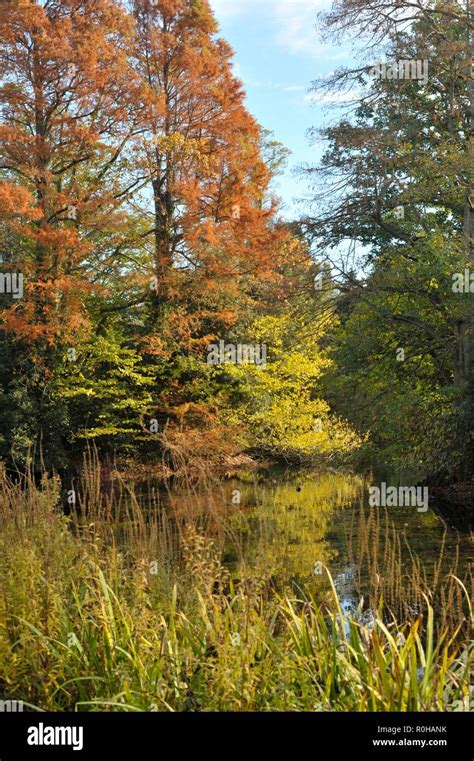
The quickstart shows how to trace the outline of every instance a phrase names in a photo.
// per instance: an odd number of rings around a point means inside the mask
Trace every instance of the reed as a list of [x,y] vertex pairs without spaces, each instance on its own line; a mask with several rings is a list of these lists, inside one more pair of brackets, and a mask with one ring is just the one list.
[[474,577],[472,564],[461,570],[459,543],[448,553],[447,548],[448,536],[446,530],[441,540],[438,557],[428,564],[419,555],[415,554],[405,533],[401,534],[389,517],[388,512],[368,511],[361,509],[358,514],[357,526],[352,528],[348,544],[349,564],[356,569],[356,580],[359,591],[364,588],[367,608],[378,609],[381,599],[385,608],[398,620],[414,620],[425,611],[427,599],[436,612],[435,627],[438,631],[459,629],[468,637],[471,633],[472,621],[469,600],[474,599]]
[[[330,575],[331,596],[321,605],[308,590],[274,592],[257,573],[243,569],[237,582],[222,564],[220,547],[195,519],[165,511],[157,493],[145,514],[138,496],[108,497],[105,509],[92,475],[83,509],[66,518],[62,512],[59,479],[45,477],[39,486],[30,479],[15,483],[2,474],[0,480],[0,560],[2,571],[0,590],[0,692],[3,699],[17,699],[38,710],[113,711],[416,711],[469,710],[473,657],[472,644],[460,626],[440,628],[429,595],[423,597],[423,613],[407,621],[381,613],[368,622],[359,610],[349,617],[342,612]],[[470,596],[460,579],[452,579],[463,598],[472,623]],[[118,541],[120,531],[127,531],[126,543]]]

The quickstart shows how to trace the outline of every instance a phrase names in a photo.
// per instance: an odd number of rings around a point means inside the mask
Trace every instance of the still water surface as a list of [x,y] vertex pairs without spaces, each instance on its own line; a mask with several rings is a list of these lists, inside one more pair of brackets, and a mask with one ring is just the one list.
[[[171,492],[167,499],[175,514],[200,517],[213,529],[225,564],[237,576],[243,567],[260,571],[277,589],[289,584],[295,588],[308,586],[320,591],[327,586],[326,567],[332,575],[343,607],[349,609],[356,606],[362,595],[368,597],[378,583],[378,578],[399,571],[410,573],[414,565],[423,570],[428,581],[442,557],[442,570],[447,573],[456,564],[457,574],[463,578],[472,567],[474,551],[471,535],[463,534],[446,525],[432,500],[426,513],[412,507],[373,508],[369,506],[369,486],[383,482],[395,486],[417,483],[410,477],[368,473],[362,475],[338,471],[314,473],[275,470],[256,474],[250,473],[223,483],[212,493],[185,495]],[[400,560],[393,566],[395,556]]]

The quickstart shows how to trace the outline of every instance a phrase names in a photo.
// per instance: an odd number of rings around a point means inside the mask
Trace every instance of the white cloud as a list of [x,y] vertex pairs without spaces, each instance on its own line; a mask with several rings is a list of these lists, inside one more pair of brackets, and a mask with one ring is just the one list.
[[246,10],[245,6],[249,6],[248,0],[210,0],[210,4],[218,17],[221,18],[228,16],[238,15],[242,10]]
[[310,103],[333,104],[340,104],[349,103],[356,98],[356,94],[353,92],[335,92],[331,93],[309,92],[304,97],[305,102]]
[[320,56],[326,46],[322,46],[318,38],[316,27],[318,12],[329,7],[331,3],[326,0],[275,0],[275,15],[278,27],[277,38],[277,43],[291,53],[315,56]]
[[250,11],[255,15],[260,9],[266,11],[269,9],[280,8],[284,6],[289,9],[297,9],[305,8],[310,9],[328,7],[331,5],[331,0],[210,0],[210,4],[219,15],[233,15],[247,13]]
[[308,90],[306,85],[290,85],[288,86],[283,86],[282,89],[285,92],[299,92]]
[[222,19],[234,16],[263,16],[276,28],[276,42],[287,51],[296,54],[301,53],[308,55],[320,57],[322,53],[330,51],[319,43],[315,28],[318,12],[329,8],[333,0],[210,0],[212,6],[216,13],[217,17]]

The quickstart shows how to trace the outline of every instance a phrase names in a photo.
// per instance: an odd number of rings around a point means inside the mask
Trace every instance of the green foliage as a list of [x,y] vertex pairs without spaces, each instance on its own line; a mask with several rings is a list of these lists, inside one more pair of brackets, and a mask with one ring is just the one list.
[[[467,200],[469,189],[466,154],[469,149],[465,117],[467,112],[466,39],[463,12],[446,27],[443,13],[432,8],[429,23],[423,12],[414,16],[412,27],[402,29],[397,13],[385,15],[374,6],[368,26],[378,40],[375,49],[394,61],[429,61],[429,76],[419,81],[408,78],[375,78],[359,68],[336,73],[324,86],[362,91],[357,105],[341,122],[322,131],[328,146],[319,166],[306,171],[316,190],[317,213],[307,226],[322,253],[323,262],[337,263],[339,327],[332,332],[331,367],[324,379],[324,395],[333,408],[361,433],[370,435],[370,456],[404,466],[419,466],[427,475],[447,479],[472,475],[472,451],[473,379],[468,357],[472,354],[472,294],[453,292],[454,275],[472,267],[472,252],[466,244]],[[341,8],[341,18],[328,14],[330,28],[357,29],[368,8],[362,2],[353,15]],[[383,17],[383,34],[374,33]],[[352,257],[345,257],[349,245]]]
[[225,412],[231,424],[244,426],[247,448],[288,460],[328,459],[352,452],[360,445],[360,440],[347,425],[330,414],[330,407],[321,396],[320,377],[330,364],[325,352],[320,349],[320,341],[323,334],[321,324],[315,323],[308,325],[306,319],[286,313],[280,315],[257,318],[248,329],[252,341],[267,348],[267,363],[260,367],[254,364],[226,365],[215,372],[225,388],[231,387]]
[[391,251],[379,257],[365,288],[348,297],[348,309],[345,314],[343,301],[341,323],[334,333],[333,349],[330,353],[333,363],[324,380],[324,394],[356,429],[370,434],[373,447],[372,456],[407,467],[415,465],[427,473],[454,473],[461,465],[466,437],[463,401],[466,389],[459,378],[456,382],[457,332],[463,308],[462,297],[452,292],[452,272],[464,267],[463,259],[442,241],[435,238],[419,247],[416,260],[400,257]]
[[27,348],[20,345],[10,345],[7,341],[0,342],[0,354],[1,358],[0,371],[1,402],[0,419],[0,457],[6,461],[21,469],[28,466],[35,459],[39,460],[39,450],[42,450],[43,464],[48,468],[65,466],[68,462],[67,433],[70,425],[67,404],[52,394],[44,368],[35,364],[29,355]]
[[53,386],[55,396],[67,403],[71,420],[77,421],[70,434],[72,442],[104,438],[110,442],[109,446],[133,443],[133,436],[139,432],[139,420],[153,409],[153,390],[156,386],[156,372],[153,367],[147,367],[134,347],[128,346],[118,330],[110,328],[103,334],[97,335],[88,341],[66,351]]

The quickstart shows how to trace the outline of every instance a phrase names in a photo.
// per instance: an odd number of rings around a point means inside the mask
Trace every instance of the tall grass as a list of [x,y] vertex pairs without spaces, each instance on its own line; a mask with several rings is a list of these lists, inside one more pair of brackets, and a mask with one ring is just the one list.
[[[473,659],[472,644],[459,626],[438,629],[430,599],[425,595],[423,609],[413,621],[387,620],[381,609],[369,621],[361,609],[349,618],[341,611],[335,587],[322,606],[307,590],[274,592],[265,577],[243,572],[236,581],[223,566],[217,546],[196,522],[164,513],[157,502],[146,517],[133,494],[121,507],[106,501],[99,510],[93,475],[79,512],[66,519],[59,507],[61,487],[58,478],[45,478],[38,487],[30,478],[16,484],[0,474],[0,561],[2,572],[0,591],[0,697],[20,700],[40,710],[153,711],[417,711],[469,710],[469,688]],[[455,580],[466,600],[472,624],[469,595],[460,580]],[[116,541],[119,532],[128,531],[126,544]]]
[[447,553],[448,535],[445,530],[440,543],[438,554],[429,564],[412,550],[406,533],[400,533],[395,524],[390,521],[387,510],[383,513],[361,509],[358,515],[358,526],[351,533],[348,543],[349,564],[356,570],[356,585],[359,590],[368,590],[366,602],[369,608],[376,608],[382,598],[385,606],[397,620],[411,619],[424,610],[427,598],[436,612],[435,628],[439,631],[452,630],[461,625],[465,635],[470,635],[472,623],[468,601],[474,599],[474,574],[471,564],[461,570],[459,542]]

